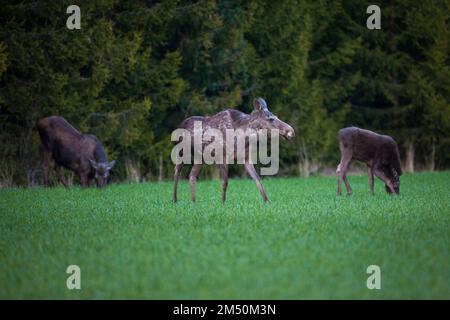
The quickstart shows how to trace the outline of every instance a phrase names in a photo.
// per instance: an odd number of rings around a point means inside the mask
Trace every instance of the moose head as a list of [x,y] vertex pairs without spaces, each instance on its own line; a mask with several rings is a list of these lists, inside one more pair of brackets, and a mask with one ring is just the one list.
[[281,120],[271,112],[270,112],[264,99],[260,97],[260,98],[254,100],[254,111],[250,115],[251,118],[249,124],[254,130],[267,129],[270,133],[270,130],[275,129],[279,130],[280,135],[286,139],[291,140],[295,136],[295,132],[293,128],[289,125]]
[[94,172],[97,187],[103,187],[106,185],[110,171],[114,167],[115,163],[115,161],[114,160],[108,163],[106,162],[101,162],[99,163],[91,159],[89,161],[92,168]]
[[[399,174],[397,171],[394,167],[389,167],[391,168],[386,171],[386,174],[392,184],[393,189],[395,194],[399,195],[400,191],[400,176],[402,173],[400,172]],[[386,185],[385,184],[385,188],[387,192],[391,194],[392,192],[390,188]]]

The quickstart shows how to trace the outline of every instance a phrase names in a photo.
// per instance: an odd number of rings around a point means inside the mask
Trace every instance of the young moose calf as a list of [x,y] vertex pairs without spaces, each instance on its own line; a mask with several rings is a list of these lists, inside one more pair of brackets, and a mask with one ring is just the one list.
[[[266,102],[263,98],[259,98],[254,101],[254,111],[250,114],[246,114],[238,110],[230,109],[220,112],[210,117],[198,116],[193,116],[186,119],[179,125],[179,128],[183,128],[189,131],[192,137],[194,136],[194,122],[201,122],[204,129],[213,128],[222,132],[223,136],[226,136],[226,130],[230,129],[239,130],[245,130],[249,129],[258,130],[265,129],[269,131],[277,129],[280,135],[290,141],[295,135],[294,129],[288,124],[282,121],[269,110]],[[256,183],[262,197],[265,202],[269,201],[261,182],[261,179],[253,165],[246,156],[244,166],[247,172]],[[196,202],[196,193],[195,188],[197,176],[199,175],[202,164],[194,164],[190,172],[189,177],[192,201]],[[224,160],[220,166],[220,173],[222,181],[222,202],[225,202],[228,183],[228,164]],[[177,202],[177,185],[184,162],[175,166],[173,197],[173,202]],[[222,143],[225,152],[227,143],[236,151],[236,140],[228,141],[224,140]],[[245,153],[248,157],[249,151],[249,145],[246,141],[245,148]],[[236,154],[234,154],[234,161],[236,161]]]
[[97,187],[102,187],[106,184],[109,173],[116,161],[108,163],[106,157],[103,146],[95,135],[82,134],[69,124],[64,118],[55,116],[45,118],[41,119],[38,123],[38,130],[44,148],[43,161],[44,184],[48,186],[48,169],[51,159],[53,158],[58,168],[58,172],[59,178],[64,186],[68,186],[64,178],[63,167],[72,171],[78,176],[82,187],[89,186],[91,180],[95,178]]
[[364,162],[368,167],[370,191],[373,195],[374,189],[374,174],[384,182],[387,193],[399,194],[400,190],[400,176],[402,173],[398,148],[397,144],[390,136],[380,135],[371,131],[353,127],[340,129],[338,134],[341,153],[341,161],[337,168],[336,172],[338,176],[338,188],[337,195],[341,195],[341,184],[343,179],[349,196],[353,193],[346,176],[351,160],[354,159]]

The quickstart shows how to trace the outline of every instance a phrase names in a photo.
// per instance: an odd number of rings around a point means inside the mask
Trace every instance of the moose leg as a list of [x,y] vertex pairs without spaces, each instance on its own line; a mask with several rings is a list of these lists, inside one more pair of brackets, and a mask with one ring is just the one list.
[[349,183],[346,176],[346,173],[348,169],[351,159],[352,158],[344,153],[341,159],[341,161],[337,168],[336,172],[338,176],[338,188],[337,195],[341,195],[342,191],[341,189],[342,181],[343,179],[346,186],[347,192],[347,194],[351,195],[352,191]]
[[196,202],[196,194],[195,189],[196,181],[197,177],[200,172],[201,168],[201,164],[194,164],[192,168],[189,176],[189,180],[191,189],[191,192],[192,202]]
[[44,150],[46,151],[43,151],[42,163],[43,169],[43,173],[44,185],[47,186],[48,186],[48,173],[49,167],[51,160],[51,152]]
[[347,195],[352,195],[353,191],[352,193],[352,189],[347,178],[346,174],[344,174],[343,179],[344,182],[346,187],[347,193]]
[[228,183],[228,165],[226,164],[222,164],[224,165],[220,165],[220,171],[222,182],[222,202],[224,203],[226,199],[226,194]]
[[263,198],[264,202],[268,203],[269,201],[261,182],[261,179],[257,173],[255,169],[253,164],[249,163],[245,163],[244,165],[246,170],[248,173],[256,183],[257,186]]
[[59,179],[62,184],[67,188],[68,186],[68,184],[66,180],[64,175],[64,171],[63,167],[59,166],[58,166],[57,170]]
[[369,183],[370,188],[370,192],[373,196],[374,192],[374,175],[372,167],[368,166]]
[[177,188],[180,174],[182,169],[183,165],[181,162],[181,164],[177,164],[175,167],[174,178],[173,198],[173,202],[176,203],[177,201]]

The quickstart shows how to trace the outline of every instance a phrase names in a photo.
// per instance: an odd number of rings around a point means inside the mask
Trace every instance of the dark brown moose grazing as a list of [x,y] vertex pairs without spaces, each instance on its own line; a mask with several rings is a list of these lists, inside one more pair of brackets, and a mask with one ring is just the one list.
[[68,185],[63,173],[63,168],[73,171],[78,176],[81,186],[85,187],[91,184],[94,177],[98,188],[105,186],[110,172],[116,162],[114,161],[108,163],[104,149],[101,143],[96,136],[88,134],[82,134],[69,124],[64,118],[56,116],[52,116],[41,119],[38,123],[38,130],[43,146],[43,166],[44,184],[48,186],[48,169],[52,159],[55,161],[60,181],[67,187]]
[[[244,131],[248,129],[258,130],[265,129],[269,132],[274,129],[279,130],[279,134],[287,140],[291,140],[295,134],[294,130],[291,126],[280,120],[268,110],[267,104],[262,97],[254,100],[254,111],[250,114],[246,114],[238,110],[230,109],[220,112],[215,115],[209,117],[197,116],[193,116],[186,119],[180,124],[178,128],[187,129],[192,138],[194,135],[194,122],[201,122],[204,130],[209,128],[216,129],[225,136],[228,129],[236,130],[240,129]],[[261,182],[261,178],[256,171],[254,166],[248,159],[248,152],[249,146],[246,141],[245,147],[246,159],[245,157],[244,165],[247,172],[255,182],[265,202],[269,201]],[[195,202],[196,198],[195,186],[197,177],[199,175],[202,164],[193,164],[189,177],[192,201]],[[219,164],[222,183],[222,202],[226,201],[226,194],[228,183],[228,163],[223,160],[223,164]],[[180,174],[184,163],[175,165],[173,199],[173,203],[177,201],[177,187]],[[222,143],[224,150],[226,149],[226,139]],[[233,141],[234,147],[236,151],[236,141]],[[233,159],[236,161],[236,152]]]
[[354,159],[364,162],[368,168],[370,191],[372,195],[374,191],[374,175],[381,179],[385,184],[385,188],[388,193],[400,194],[400,176],[402,173],[398,148],[397,143],[389,136],[377,134],[371,131],[354,127],[340,129],[338,135],[340,145],[341,155],[341,161],[337,168],[336,172],[338,176],[338,188],[337,195],[341,195],[341,189],[342,179],[344,182],[349,196],[353,193],[346,175],[350,162]]

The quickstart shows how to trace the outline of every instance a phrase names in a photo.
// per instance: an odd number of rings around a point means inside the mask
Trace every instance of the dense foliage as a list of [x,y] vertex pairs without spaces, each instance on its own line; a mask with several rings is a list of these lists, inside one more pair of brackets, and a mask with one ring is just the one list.
[[169,176],[172,171],[170,134],[178,122],[190,115],[210,115],[229,107],[251,112],[253,98],[263,95],[274,113],[291,124],[297,131],[296,141],[282,145],[281,174],[307,174],[336,164],[339,157],[336,135],[338,128],[352,124],[393,135],[400,144],[402,158],[409,169],[441,169],[450,167],[450,79],[449,56],[450,47],[449,0],[426,2],[407,0],[377,2],[381,8],[381,30],[368,30],[366,24],[368,2],[357,0],[314,1],[299,0],[273,1],[217,0],[187,1],[183,0],[151,1],[77,1],[81,11],[81,30],[66,29],[67,9],[71,1],[3,1],[0,15],[0,179],[3,183],[32,184],[40,180],[39,163],[39,141],[35,126],[37,119],[50,115],[61,115],[81,131],[94,133],[104,142],[110,158],[118,158],[115,179],[155,179]]

